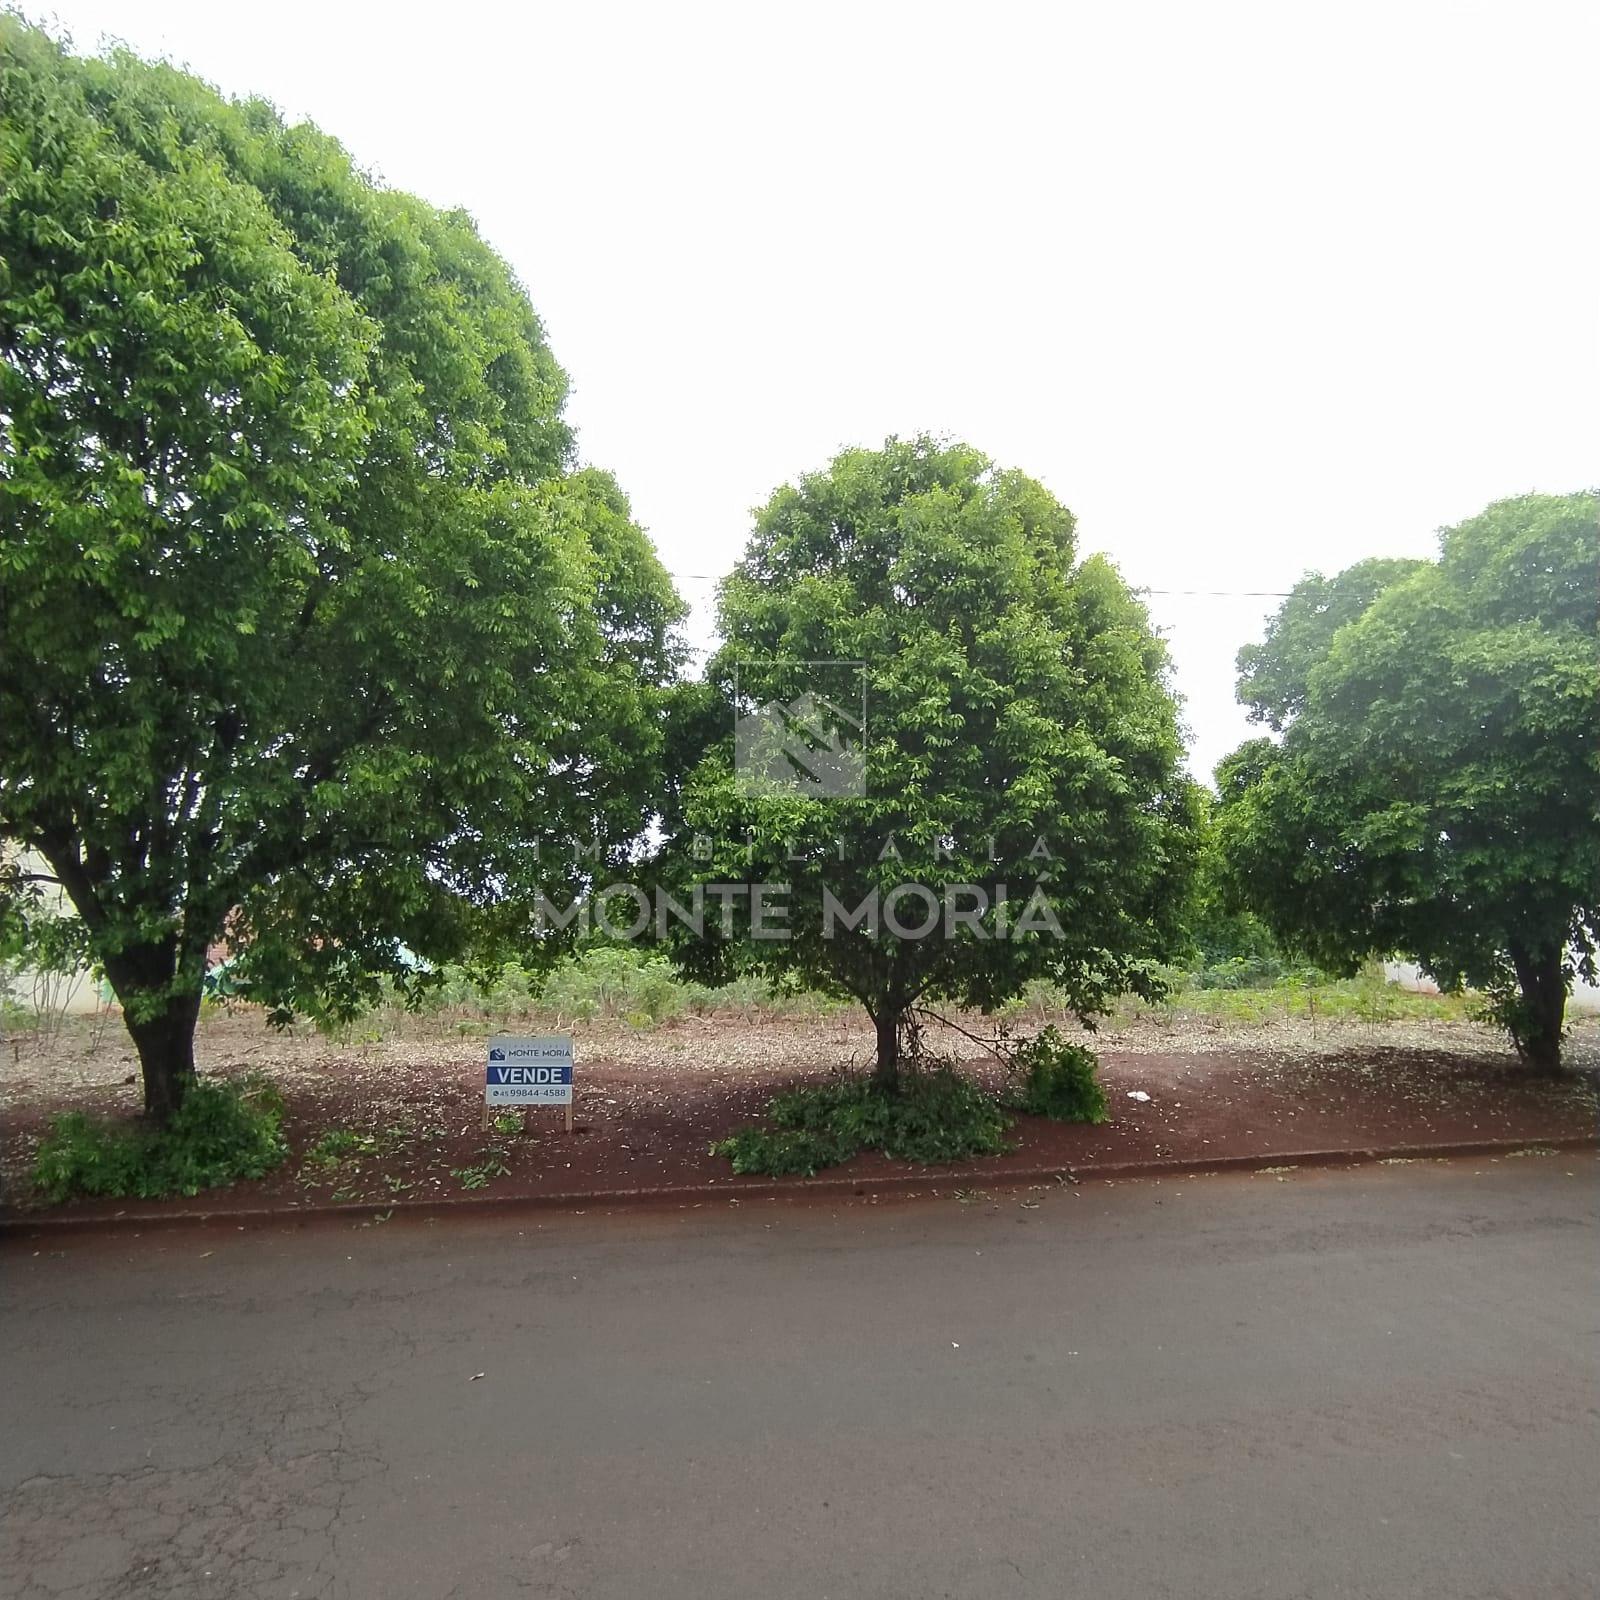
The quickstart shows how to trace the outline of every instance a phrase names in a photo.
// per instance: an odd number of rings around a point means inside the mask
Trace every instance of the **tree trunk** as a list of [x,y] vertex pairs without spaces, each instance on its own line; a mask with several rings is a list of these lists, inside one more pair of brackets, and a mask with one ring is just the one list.
[[873,1079],[874,1087],[885,1093],[894,1093],[899,1087],[899,1032],[900,1012],[886,1007],[874,1016],[876,1031],[876,1057]]
[[[138,908],[123,906],[114,918],[96,892],[100,883],[70,829],[44,841],[44,854],[89,932],[91,947],[101,954],[105,975],[118,1002],[141,1063],[145,1115],[161,1127],[169,1123],[195,1080],[194,1035],[202,1002],[209,926],[195,917],[196,881],[191,877],[182,928],[174,927],[167,936],[140,943],[126,938],[127,926]],[[219,932],[227,901],[223,901],[211,932]]]
[[160,1127],[168,1124],[195,1080],[194,1035],[201,1002],[200,991],[171,998],[163,1011],[135,1023],[123,1008],[126,1024],[141,1061],[145,1114]]
[[1563,1025],[1567,992],[1560,945],[1552,945],[1535,952],[1513,944],[1510,952],[1523,1003],[1523,1013],[1513,1030],[1513,1040],[1520,1055],[1534,1070],[1553,1073],[1561,1070]]

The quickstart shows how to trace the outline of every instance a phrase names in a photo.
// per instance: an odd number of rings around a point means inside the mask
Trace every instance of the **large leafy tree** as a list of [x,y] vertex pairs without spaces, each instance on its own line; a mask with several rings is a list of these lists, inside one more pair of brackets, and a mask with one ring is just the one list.
[[1525,1060],[1544,1069],[1559,1066],[1565,1002],[1576,973],[1593,979],[1600,928],[1600,497],[1578,494],[1508,499],[1443,534],[1438,562],[1366,562],[1330,580],[1313,573],[1286,600],[1262,643],[1241,653],[1240,697],[1283,738],[1250,740],[1218,767],[1222,838],[1236,892],[1289,941],[1331,968],[1349,970],[1370,954],[1406,953],[1448,990],[1470,985],[1484,991]]
[[127,55],[83,60],[12,17],[0,21],[0,833],[36,851],[67,892],[121,1004],[143,1066],[147,1110],[169,1116],[193,1076],[193,1036],[210,946],[225,935],[259,996],[289,1006],[350,1007],[387,971],[405,979],[410,949],[440,959],[472,954],[523,926],[522,887],[570,872],[575,840],[621,861],[648,810],[662,743],[661,693],[673,673],[678,600],[613,480],[572,469],[564,380],[522,287],[464,216],[376,186],[334,141],[257,103],[230,103],[186,74]]
[[[708,893],[705,938],[684,940],[683,959],[708,975],[744,962],[861,1002],[876,1023],[876,1076],[886,1088],[897,1080],[901,1026],[910,1008],[936,997],[990,1010],[1037,977],[1059,983],[1080,1015],[1089,1020],[1123,992],[1154,993],[1151,965],[1180,942],[1181,886],[1193,846],[1196,795],[1179,770],[1181,743],[1164,648],[1139,604],[1103,558],[1078,559],[1072,515],[1033,479],[996,468],[974,449],[921,438],[840,454],[826,470],[779,489],[759,512],[745,555],[719,594],[724,645],[708,671],[721,703],[721,736],[685,782],[670,852],[682,875]],[[755,746],[737,771],[734,720],[776,703],[859,713],[864,696],[861,794],[771,793]],[[823,751],[852,748],[842,725],[810,730]],[[877,896],[875,914],[827,917],[826,903],[852,915]],[[754,886],[786,885],[778,908]]]

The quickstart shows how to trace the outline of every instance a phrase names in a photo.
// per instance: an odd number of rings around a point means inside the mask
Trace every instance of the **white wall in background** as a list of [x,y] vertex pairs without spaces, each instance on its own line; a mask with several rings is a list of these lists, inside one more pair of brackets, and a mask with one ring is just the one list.
[[[1437,987],[1431,979],[1424,977],[1416,963],[1391,961],[1385,962],[1383,968],[1386,979],[1406,989],[1429,993],[1437,993]],[[1600,1010],[1600,987],[1579,980],[1574,986],[1568,1004],[1569,1010]]]
[[[24,967],[0,973],[0,992],[14,1003],[28,1009],[37,1008],[73,1015],[95,1013],[102,1003],[100,986],[85,968],[71,975],[43,975]],[[57,888],[46,892],[46,911],[66,915],[71,909],[64,893]],[[48,872],[48,865],[29,852],[20,852],[20,864],[25,872]],[[9,858],[16,846],[0,843]]]

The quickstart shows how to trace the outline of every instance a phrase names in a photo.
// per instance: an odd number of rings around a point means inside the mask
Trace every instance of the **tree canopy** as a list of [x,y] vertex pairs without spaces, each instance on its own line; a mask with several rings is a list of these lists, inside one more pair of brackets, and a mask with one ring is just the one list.
[[1245,744],[1218,767],[1222,839],[1236,891],[1286,939],[1328,967],[1347,969],[1372,954],[1408,954],[1445,988],[1481,988],[1523,1055],[1540,1066],[1558,1064],[1565,1000],[1577,973],[1592,979],[1600,921],[1600,496],[1585,494],[1508,499],[1443,534],[1437,562],[1365,562],[1330,580],[1311,573],[1285,602],[1262,644],[1240,653],[1240,695],[1255,715],[1284,730],[1281,745],[1263,738]]
[[[827,469],[778,490],[760,511],[744,556],[719,593],[723,647],[707,669],[722,709],[720,737],[686,780],[670,849],[684,882],[746,886],[681,952],[688,965],[709,974],[741,961],[859,1000],[877,1022],[879,1078],[895,1078],[899,1026],[911,1006],[935,997],[990,1010],[1038,977],[1060,984],[1078,1013],[1090,1019],[1123,991],[1154,992],[1151,964],[1174,948],[1196,814],[1193,788],[1179,773],[1181,742],[1164,649],[1142,607],[1103,558],[1078,559],[1073,518],[1040,484],[963,446],[919,438],[840,454]],[[796,704],[855,713],[859,792],[821,794],[750,782],[760,745],[739,746],[734,721]],[[758,884],[786,884],[785,937],[759,936],[780,921],[750,904]],[[830,903],[848,914],[875,907],[852,926],[823,910]]]
[[149,1109],[169,1115],[192,1073],[192,1034],[209,947],[225,934],[264,1000],[336,1009],[369,994],[379,973],[408,974],[402,948],[452,958],[524,924],[520,886],[561,876],[575,841],[599,841],[599,860],[623,860],[652,805],[681,603],[612,478],[574,468],[564,377],[524,290],[466,216],[378,186],[314,126],[288,126],[263,102],[229,102],[190,75],[124,53],[86,60],[12,17],[0,19],[0,832],[42,854],[70,896],[140,1047]]

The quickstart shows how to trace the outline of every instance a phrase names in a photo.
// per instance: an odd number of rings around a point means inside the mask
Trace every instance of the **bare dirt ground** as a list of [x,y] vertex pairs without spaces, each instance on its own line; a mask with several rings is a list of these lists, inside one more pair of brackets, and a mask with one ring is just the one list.
[[[732,1197],[755,1180],[734,1178],[709,1143],[758,1116],[775,1089],[869,1062],[871,1027],[856,1015],[685,1017],[644,1029],[617,1022],[577,1023],[577,1129],[569,1138],[559,1110],[530,1111],[512,1131],[481,1129],[484,1037],[497,1026],[478,1018],[408,1019],[363,1042],[337,1042],[306,1029],[274,1034],[256,1011],[208,1016],[198,1039],[202,1070],[230,1077],[265,1071],[285,1094],[291,1159],[270,1177],[176,1204],[215,1212],[357,1204],[375,1209],[480,1191],[497,1198],[714,1185]],[[1566,1072],[1558,1081],[1530,1076],[1492,1032],[1459,1020],[1229,1022],[1150,1011],[1095,1037],[1113,1116],[1098,1128],[1018,1118],[1012,1152],[958,1169],[1003,1183],[1008,1172],[1166,1160],[1197,1163],[1227,1157],[1292,1158],[1296,1153],[1592,1136],[1600,1106],[1600,1017],[1575,1017]],[[0,1047],[0,1209],[27,1209],[32,1152],[52,1113],[67,1110],[131,1117],[139,1108],[135,1057],[115,1015],[99,1027],[75,1021],[49,1042],[18,1035]],[[1003,1069],[979,1044],[953,1031],[930,1030],[929,1043],[997,1086]],[[868,1154],[833,1172],[864,1184],[913,1171],[949,1181],[957,1168],[916,1168]],[[162,1202],[90,1201],[64,1208],[79,1213],[159,1212]],[[317,1159],[317,1144],[333,1129],[351,1134],[337,1159]],[[521,1018],[509,1030],[540,1031]]]

